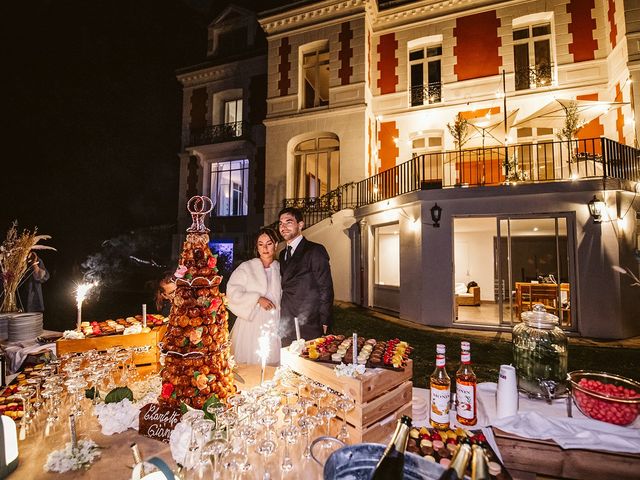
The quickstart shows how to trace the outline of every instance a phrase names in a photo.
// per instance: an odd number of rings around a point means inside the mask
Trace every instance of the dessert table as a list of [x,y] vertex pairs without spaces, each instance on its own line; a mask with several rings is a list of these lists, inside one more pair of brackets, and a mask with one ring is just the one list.
[[[173,469],[177,468],[168,444],[140,435],[135,431],[130,429],[122,433],[108,436],[102,435],[96,416],[88,415],[78,421],[78,435],[80,439],[87,435],[102,448],[101,458],[88,469],[60,474],[43,471],[43,466],[49,452],[53,449],[62,448],[62,441],[68,441],[67,428],[63,434],[54,436],[52,441],[45,441],[41,432],[34,432],[24,441],[19,443],[20,462],[18,468],[7,478],[16,479],[113,479],[124,480],[131,477],[133,459],[130,447],[131,443],[137,443],[144,458],[159,457]],[[294,463],[294,468],[281,476],[279,470],[277,478],[294,480],[299,478],[322,479],[321,467],[312,460],[301,460]],[[260,382],[260,367],[256,365],[239,365],[237,372],[246,383],[237,383],[240,390],[248,389]],[[292,459],[301,458],[300,452],[305,443],[301,441],[292,447]],[[262,478],[263,469],[257,468],[240,478]],[[274,368],[266,366],[265,379],[269,379],[273,376]],[[278,466],[273,464],[279,462],[279,456],[273,455],[270,468],[278,470]],[[226,474],[221,478],[227,478]],[[231,474],[227,472],[230,479]]]

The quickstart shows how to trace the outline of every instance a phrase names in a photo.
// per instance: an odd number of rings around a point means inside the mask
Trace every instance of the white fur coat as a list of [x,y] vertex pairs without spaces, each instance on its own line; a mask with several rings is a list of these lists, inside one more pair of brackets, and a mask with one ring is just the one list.
[[[267,279],[262,262],[259,258],[255,258],[242,263],[238,266],[229,279],[227,286],[227,297],[229,309],[238,317],[251,321],[256,311],[256,307],[260,308],[257,303],[260,296],[267,296],[268,291]],[[272,281],[271,292],[275,298],[270,298],[279,310],[281,295],[280,268],[278,261],[274,261],[271,265],[272,271]]]

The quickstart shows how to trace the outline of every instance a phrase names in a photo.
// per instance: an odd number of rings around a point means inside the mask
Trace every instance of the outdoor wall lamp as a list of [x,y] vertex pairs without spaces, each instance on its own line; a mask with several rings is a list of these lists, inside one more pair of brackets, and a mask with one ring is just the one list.
[[600,199],[595,195],[588,203],[589,212],[592,218],[594,223],[602,223],[602,215],[604,210],[606,206],[604,201]]
[[433,222],[432,226],[437,228],[441,227],[439,223],[441,219],[442,211],[442,207],[438,206],[436,202],[433,207],[430,209],[431,217],[431,218]]

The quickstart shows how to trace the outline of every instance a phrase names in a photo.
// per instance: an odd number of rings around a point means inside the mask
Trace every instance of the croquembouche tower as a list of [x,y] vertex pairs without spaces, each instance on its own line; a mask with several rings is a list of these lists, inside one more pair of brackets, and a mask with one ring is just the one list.
[[165,363],[161,374],[162,380],[161,404],[177,406],[183,403],[197,409],[202,408],[206,401],[213,395],[224,401],[226,397],[235,392],[230,354],[228,323],[228,313],[225,307],[224,296],[218,289],[222,279],[216,266],[217,258],[209,249],[209,229],[204,226],[204,216],[210,212],[213,206],[211,200],[204,196],[194,196],[186,204],[194,222],[187,230],[187,236],[183,246],[178,267],[175,274],[177,287],[169,317],[169,326],[160,346],[165,356]]

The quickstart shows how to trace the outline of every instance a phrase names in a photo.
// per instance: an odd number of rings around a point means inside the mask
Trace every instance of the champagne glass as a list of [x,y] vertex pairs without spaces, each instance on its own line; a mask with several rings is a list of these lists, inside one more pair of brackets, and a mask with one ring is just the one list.
[[302,429],[305,434],[306,441],[305,446],[303,453],[303,458],[307,459],[311,458],[310,445],[309,439],[311,431],[316,425],[316,417],[311,415],[304,415],[299,419],[298,424]]
[[214,431],[211,437],[204,446],[202,450],[202,455],[209,458],[212,464],[213,470],[212,475],[212,479],[216,480],[218,477],[218,470],[221,457],[227,449],[227,442],[221,430],[214,430]]
[[349,412],[355,408],[354,402],[347,396],[343,394],[336,403],[337,408],[341,411],[342,423],[341,427],[337,436],[338,439],[346,443],[349,437],[349,433],[348,429],[346,425],[346,416]]
[[[319,417],[326,421],[326,436],[330,436],[331,419],[337,415],[337,410],[331,405],[320,408],[318,412]],[[327,443],[327,447],[330,447],[330,444]]]

